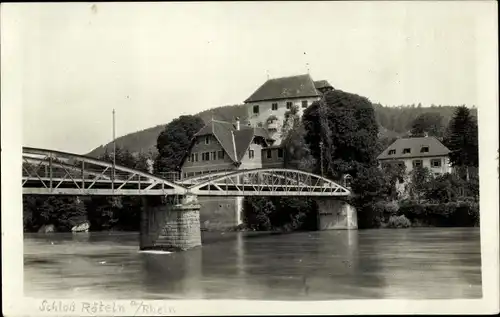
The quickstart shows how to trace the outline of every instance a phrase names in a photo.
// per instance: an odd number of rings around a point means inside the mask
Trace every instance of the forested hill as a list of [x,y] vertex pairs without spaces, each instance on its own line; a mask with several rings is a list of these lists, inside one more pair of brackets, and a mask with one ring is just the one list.
[[[443,118],[442,123],[447,126],[457,106],[435,106],[425,107],[420,105],[409,105],[394,107],[389,107],[378,104],[374,104],[376,118],[379,124],[380,136],[389,139],[406,134],[410,128],[414,120],[421,114],[431,112],[440,114]],[[125,135],[116,139],[116,146],[127,149],[132,152],[147,152],[156,153],[156,141],[159,134],[164,129],[164,125],[160,125]],[[232,121],[238,116],[241,120],[245,120],[247,116],[245,105],[230,105],[210,109],[197,114],[204,122],[208,122],[213,118],[218,120],[227,121]],[[96,157],[105,152],[105,147],[101,145],[86,155]],[[477,109],[471,108],[471,114],[477,116]],[[105,145],[111,149],[111,143]]]
[[[399,135],[404,134],[410,129],[413,122],[418,116],[424,113],[436,113],[442,116],[442,125],[447,126],[457,106],[452,106],[432,105],[429,107],[425,107],[421,105],[409,105],[394,107],[389,107],[378,104],[374,104],[376,118],[380,126]],[[471,113],[473,116],[477,116],[477,108],[471,108]]]
[[[143,152],[148,153],[146,152],[156,153],[156,144],[158,136],[168,122],[164,123],[166,124],[156,126],[122,136],[116,139],[116,146],[126,149],[134,153]],[[197,114],[204,122],[209,122],[212,118],[217,120],[228,121],[232,121],[237,116],[244,120],[247,116],[245,105],[227,105],[206,110]],[[111,150],[112,143],[110,143],[104,146],[102,145],[85,155],[93,157],[97,157],[105,152],[105,147],[109,147],[107,151]]]

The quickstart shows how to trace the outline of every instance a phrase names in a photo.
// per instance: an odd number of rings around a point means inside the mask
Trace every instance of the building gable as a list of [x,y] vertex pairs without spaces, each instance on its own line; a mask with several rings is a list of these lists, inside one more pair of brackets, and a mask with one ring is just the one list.
[[418,138],[404,138],[398,139],[385,149],[377,158],[378,160],[401,159],[418,157],[447,156],[450,150],[434,137],[420,137]]

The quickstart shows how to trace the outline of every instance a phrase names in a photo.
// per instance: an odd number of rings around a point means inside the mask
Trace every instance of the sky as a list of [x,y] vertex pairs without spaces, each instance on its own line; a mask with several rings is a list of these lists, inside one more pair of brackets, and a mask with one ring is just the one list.
[[13,4],[2,9],[15,23],[2,26],[4,32],[13,31],[16,39],[14,53],[1,62],[19,71],[22,83],[22,145],[84,154],[112,140],[112,109],[116,109],[116,136],[167,123],[182,114],[193,114],[213,107],[241,103],[267,79],[267,73],[272,78],[307,73],[308,69],[314,80],[327,79],[335,88],[367,97],[372,101],[390,106],[416,103],[479,106],[477,89],[477,66],[480,56],[477,52],[478,23],[484,10],[480,2],[314,2],[110,3]]

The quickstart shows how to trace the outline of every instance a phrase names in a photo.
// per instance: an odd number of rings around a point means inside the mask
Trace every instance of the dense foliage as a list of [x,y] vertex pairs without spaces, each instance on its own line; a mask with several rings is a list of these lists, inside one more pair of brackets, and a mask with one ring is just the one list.
[[[411,129],[416,119],[422,114],[431,112],[442,116],[442,125],[446,127],[453,116],[457,106],[443,105],[432,105],[429,107],[425,107],[419,103],[418,105],[413,104],[411,105],[403,105],[395,107],[393,106],[384,106],[380,104],[373,104],[375,110],[377,122],[383,127],[388,130],[402,135],[408,133]],[[471,115],[477,116],[477,109],[473,108],[471,110]]]
[[205,125],[201,118],[194,116],[181,116],[165,126],[165,128],[159,135],[157,139],[157,148],[158,154],[154,163],[154,169],[155,173],[176,172],[180,170],[181,161],[189,147],[195,134]]
[[49,224],[54,225],[57,231],[68,231],[74,226],[86,220],[86,208],[83,202],[76,197],[33,195],[23,195],[23,226],[25,231],[36,231],[43,226]]
[[284,124],[282,128],[282,143],[284,151],[284,168],[293,168],[308,171],[312,171],[316,162],[311,153],[309,144],[305,141],[305,130],[302,119],[300,119],[298,106],[295,106],[285,113],[285,117]]
[[436,112],[427,112],[421,114],[413,121],[410,132],[411,136],[417,137],[421,137],[426,135],[435,137],[442,140],[445,132],[445,127],[443,123],[443,116]]
[[479,204],[475,202],[463,201],[435,204],[425,203],[425,204],[409,201],[401,204],[399,210],[399,214],[408,218],[414,226],[424,225],[427,226],[444,226],[442,227],[454,226],[467,227],[479,225]]
[[478,167],[479,156],[478,147],[478,128],[476,120],[471,114],[469,108],[464,107],[457,108],[451,121],[450,122],[444,142],[450,151],[449,157],[450,159],[450,163],[459,170],[467,172],[465,176],[469,180],[470,174],[469,167]]
[[[304,111],[303,118],[304,126],[306,131],[305,140],[309,144],[312,156],[319,162],[323,159],[324,175],[333,179],[338,179],[344,174],[356,175],[359,169],[364,166],[376,166],[376,155],[379,151],[378,134],[378,126],[375,119],[374,110],[371,103],[367,98],[338,90],[334,90],[325,94],[321,100],[314,103]],[[317,173],[321,173],[321,164],[315,168]]]
[[243,220],[246,228],[251,230],[264,231],[282,231],[305,230],[316,230],[317,222],[317,206],[314,199],[308,198],[249,197],[244,200],[243,213]]

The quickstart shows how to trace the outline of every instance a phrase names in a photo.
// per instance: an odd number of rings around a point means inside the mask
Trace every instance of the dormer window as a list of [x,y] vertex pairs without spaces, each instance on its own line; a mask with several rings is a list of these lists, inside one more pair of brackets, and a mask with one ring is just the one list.
[[389,149],[388,155],[395,155],[396,154],[396,150],[395,149],[391,149],[390,151]]
[[410,154],[411,152],[411,148],[404,148],[402,153],[405,154]]
[[210,144],[210,136],[206,136],[205,139],[205,143],[206,145]]
[[420,152],[423,153],[428,153],[429,151],[429,147],[428,146],[424,146],[422,147]]

